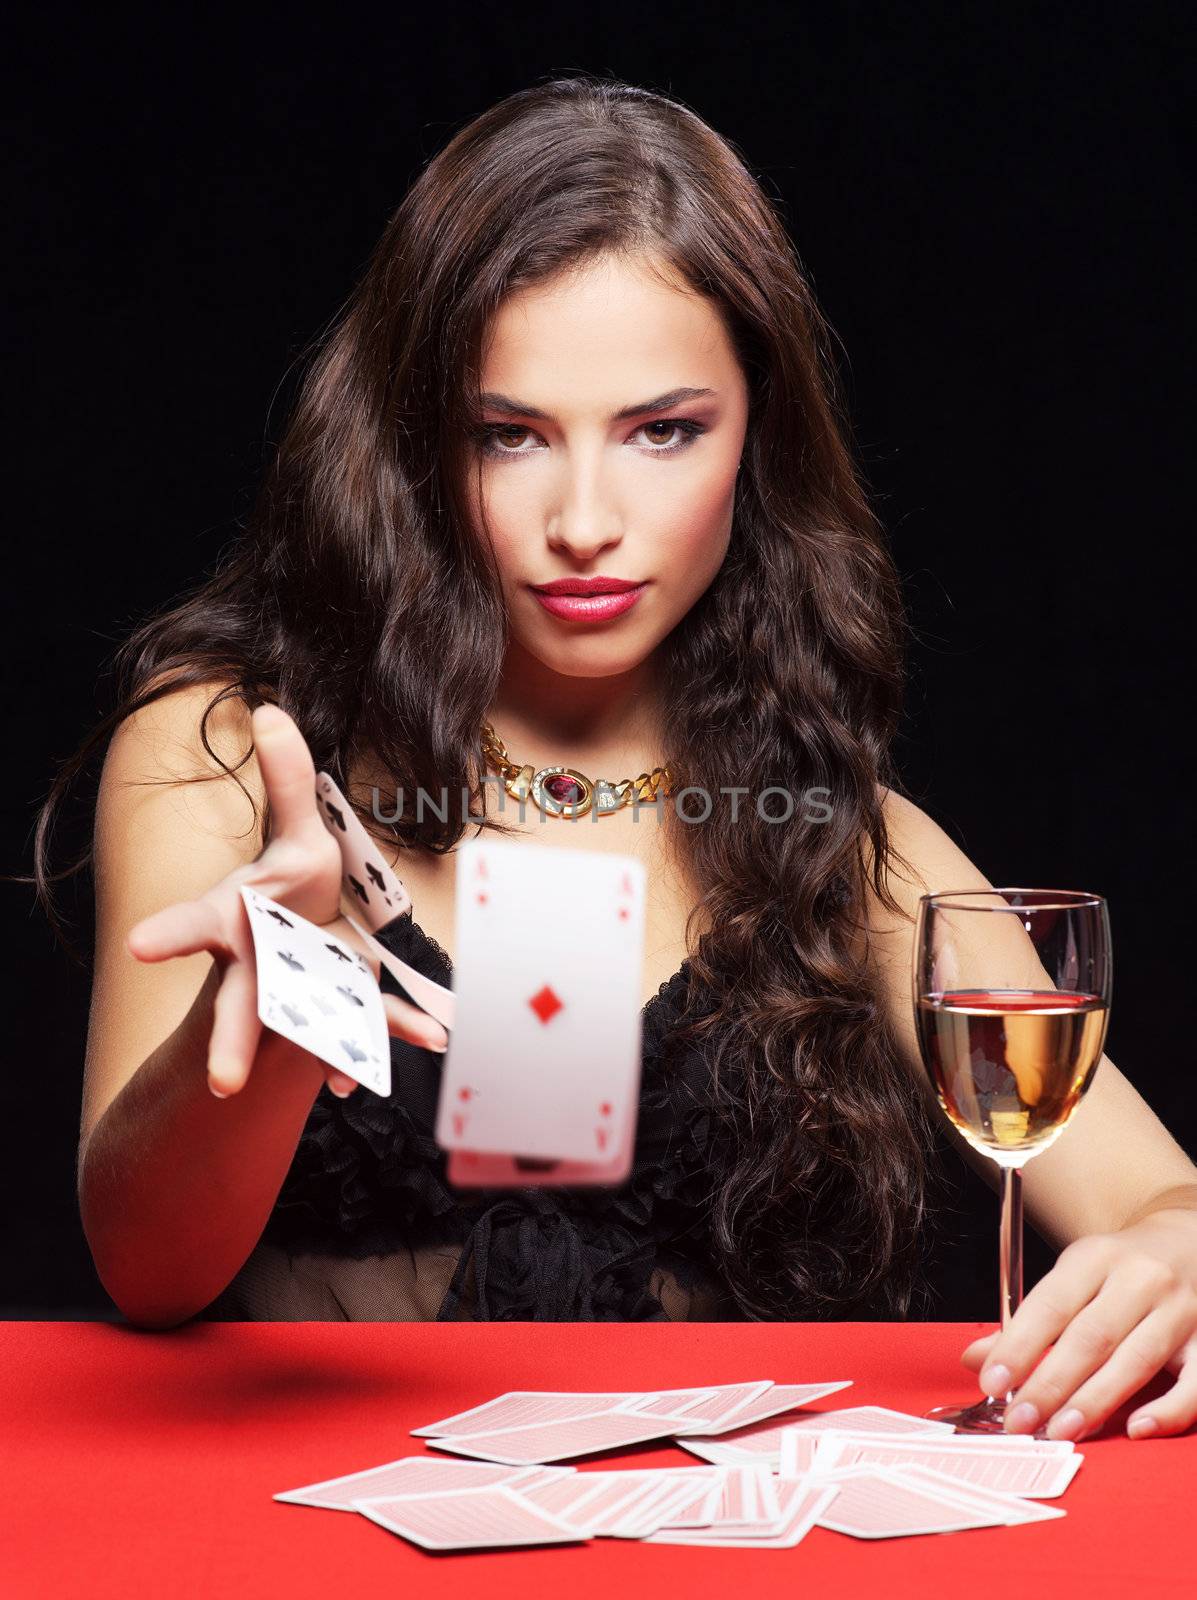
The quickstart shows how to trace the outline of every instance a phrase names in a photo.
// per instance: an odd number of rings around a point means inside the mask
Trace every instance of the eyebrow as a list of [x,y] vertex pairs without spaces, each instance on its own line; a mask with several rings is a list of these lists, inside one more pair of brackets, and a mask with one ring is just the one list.
[[[713,396],[717,392],[709,388],[679,387],[646,401],[623,408],[610,418],[613,423],[640,415],[664,412],[696,399]],[[484,392],[479,396],[482,407],[508,415],[524,416],[540,420],[551,420],[548,413],[500,393]]]

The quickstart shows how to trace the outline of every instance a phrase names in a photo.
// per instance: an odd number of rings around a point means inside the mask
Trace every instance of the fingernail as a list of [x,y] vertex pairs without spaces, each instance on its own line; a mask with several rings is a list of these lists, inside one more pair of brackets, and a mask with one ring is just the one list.
[[1037,1407],[1027,1402],[1020,1402],[1007,1414],[1006,1421],[1010,1431],[1033,1431],[1039,1422],[1039,1413]]
[[331,1082],[329,1086],[334,1095],[343,1099],[348,1097],[352,1092],[354,1087],[353,1083],[343,1087]]
[[1153,1416],[1146,1414],[1140,1414],[1131,1418],[1127,1426],[1128,1437],[1133,1438],[1149,1437],[1159,1431],[1159,1423]]
[[1072,1408],[1053,1418],[1047,1428],[1048,1437],[1052,1439],[1074,1439],[1080,1431],[1086,1420],[1083,1413],[1078,1408]]
[[255,709],[255,719],[260,731],[280,730],[284,726],[285,715],[277,705],[271,702],[265,702]]
[[219,1099],[229,1098],[228,1092],[218,1088],[213,1080],[209,1077],[208,1082],[208,1086],[212,1095]]
[[985,1369],[981,1376],[981,1385],[985,1392],[992,1398],[1003,1397],[1010,1390],[1012,1382],[1012,1374],[1008,1368],[1003,1365],[997,1365]]

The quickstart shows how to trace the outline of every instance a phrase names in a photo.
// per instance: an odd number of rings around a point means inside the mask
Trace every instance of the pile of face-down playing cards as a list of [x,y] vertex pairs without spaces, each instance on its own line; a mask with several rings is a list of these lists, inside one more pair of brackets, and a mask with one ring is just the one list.
[[[441,1022],[451,1036],[441,1079],[435,1138],[449,1154],[447,1177],[455,1186],[615,1185],[625,1180],[631,1168],[639,1100],[642,1013],[640,1007],[646,871],[632,856],[472,838],[457,850],[454,989],[444,988],[399,959],[374,935],[412,910],[410,896],[328,774],[319,773],[316,795],[319,814],[342,851],[343,914],[368,948],[414,1003]],[[254,940],[259,1015],[263,1023],[383,1097],[391,1092],[390,1044],[381,991],[365,958],[327,929],[311,923],[249,885],[240,888]]]
[[[779,1385],[763,1382],[645,1393],[515,1391],[413,1431],[435,1449],[472,1460],[412,1456],[274,1496],[293,1504],[353,1511],[427,1549],[444,1550],[565,1543],[606,1536],[672,1544],[789,1548],[816,1526],[859,1538],[907,1536],[1048,1520],[1066,1513],[1042,1502],[1061,1496],[1084,1459],[1070,1441],[1042,1441],[1019,1436],[958,1434],[947,1424],[870,1405],[831,1410],[806,1409],[812,1401],[849,1386],[849,1382]],[[708,1465],[611,1470],[548,1465],[575,1457],[667,1437]]]

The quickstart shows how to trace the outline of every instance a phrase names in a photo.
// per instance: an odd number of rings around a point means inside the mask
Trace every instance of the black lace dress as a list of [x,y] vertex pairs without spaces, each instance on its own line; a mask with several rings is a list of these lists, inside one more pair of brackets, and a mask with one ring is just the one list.
[[[344,1101],[323,1087],[313,1105],[284,1184],[260,1241],[230,1284],[200,1316],[212,1320],[737,1320],[742,1316],[709,1259],[706,1225],[719,1136],[703,1054],[671,1048],[671,1031],[685,1008],[691,973],[686,961],[642,1011],[643,1057],[639,1122],[631,1176],[619,1187],[455,1189],[445,1181],[446,1157],[433,1138],[442,1056],[392,1038],[392,1094],[384,1099],[358,1088]],[[382,940],[402,960],[451,988],[452,962],[409,914],[383,931]],[[400,995],[402,989],[384,968],[382,987]]]

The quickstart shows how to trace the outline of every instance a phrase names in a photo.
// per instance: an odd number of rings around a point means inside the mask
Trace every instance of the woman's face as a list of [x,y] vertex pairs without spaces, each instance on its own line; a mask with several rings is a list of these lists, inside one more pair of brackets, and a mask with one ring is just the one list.
[[[509,296],[492,319],[484,351],[480,437],[473,447],[474,515],[488,530],[502,578],[513,645],[565,677],[602,677],[628,672],[640,665],[705,592],[723,561],[731,533],[735,480],[746,433],[748,388],[725,326],[712,303],[682,286],[669,287],[639,259],[604,255],[552,280]],[[620,599],[552,597],[542,587],[563,579],[597,579],[596,590],[637,585]]]

